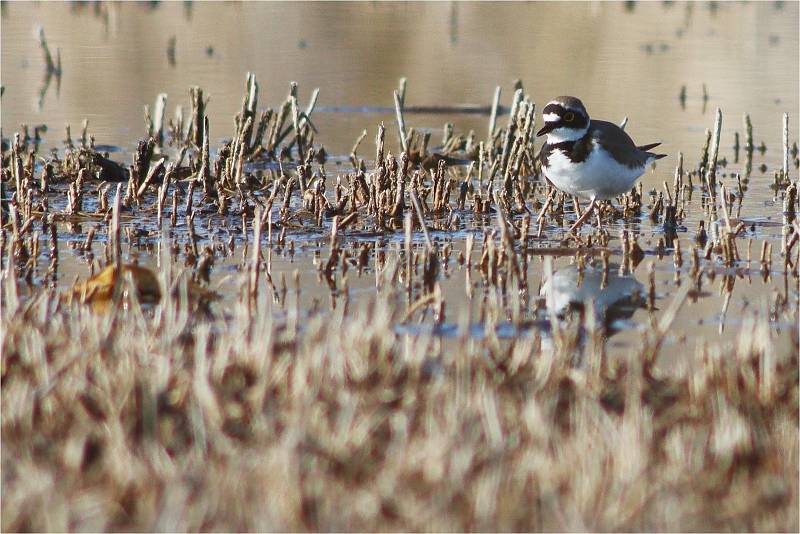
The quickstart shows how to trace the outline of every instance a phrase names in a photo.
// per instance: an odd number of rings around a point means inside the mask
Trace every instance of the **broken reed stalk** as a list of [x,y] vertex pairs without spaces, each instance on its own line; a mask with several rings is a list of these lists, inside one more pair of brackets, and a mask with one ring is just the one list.
[[[50,261],[47,273],[47,276],[53,285],[57,284],[58,274],[59,257],[58,254],[58,240],[56,219],[54,214],[50,214],[47,219],[49,235],[50,247],[49,251],[50,257]],[[13,261],[9,263],[14,263]]]
[[204,117],[204,125],[202,129],[203,133],[201,156],[201,165],[195,180],[200,182],[203,187],[204,194],[209,198],[215,192],[216,186],[211,174],[210,164],[210,157],[209,124],[208,117]]
[[17,205],[21,207],[24,203],[24,197],[23,197],[25,189],[23,183],[25,176],[21,153],[22,149],[20,145],[20,136],[17,132],[14,137],[14,141],[12,147],[12,159],[13,157],[12,170],[13,176],[15,183],[15,190],[14,197]]
[[248,297],[253,301],[257,301],[258,295],[259,276],[261,267],[261,234],[262,228],[261,215],[262,213],[260,205],[255,208],[253,223],[253,244],[250,285],[250,289]]
[[425,223],[424,216],[420,202],[413,188],[409,188],[409,195],[412,201],[413,206],[417,215],[419,224],[420,224],[426,243],[429,252],[435,250],[427,229],[427,227]]
[[366,137],[368,133],[367,129],[364,129],[361,134],[357,139],[352,148],[350,154],[350,159],[352,164],[355,169],[359,169],[360,166],[357,154],[358,149],[360,145]]
[[517,281],[522,281],[522,273],[519,258],[516,252],[510,230],[509,229],[510,223],[505,213],[501,196],[498,191],[493,191],[496,208],[497,222],[500,229],[501,241],[503,245],[503,250],[510,267],[510,274],[514,275]]
[[397,90],[401,106],[405,107],[405,98],[407,87],[407,77],[401,77],[398,82],[398,86]]
[[112,257],[113,263],[117,269],[121,266],[121,258],[122,254],[121,249],[120,211],[121,197],[121,191],[122,185],[120,182],[117,186],[112,208],[112,215],[110,233],[109,233],[113,243],[112,250]]
[[292,120],[292,127],[295,135],[295,139],[297,146],[298,159],[302,159],[303,155],[303,148],[302,135],[300,123],[300,115],[299,106],[297,98],[297,82],[291,82],[290,97],[289,95],[290,108]]
[[408,153],[408,146],[405,122],[403,115],[402,104],[399,93],[395,89],[394,94],[394,99],[396,116],[398,123],[398,127],[402,151]]
[[404,217],[404,227],[406,259],[406,288],[409,299],[412,291],[412,275],[413,277],[412,266],[413,257],[412,246],[413,218],[413,213],[407,212]]
[[148,172],[145,178],[136,192],[136,199],[140,198],[149,185],[155,181],[156,177],[160,175],[163,181],[163,172],[165,167],[166,157],[162,157]]
[[752,152],[754,149],[754,145],[753,132],[751,120],[749,114],[745,113],[743,118],[744,122],[745,132],[745,150],[748,152]]
[[163,203],[167,187],[166,184],[162,184],[159,188],[157,196],[157,227],[160,231],[162,229],[163,221]]
[[783,117],[783,178],[784,182],[788,181],[789,177],[789,114],[784,112]]
[[161,228],[163,215],[163,210],[166,204],[167,196],[170,185],[176,169],[179,166],[174,162],[170,162],[166,168],[161,186],[159,188],[157,201],[158,209],[158,227]]
[[85,117],[82,122],[81,144],[82,148],[88,148],[88,138],[89,140],[88,131],[88,127],[89,121]]
[[157,145],[162,147],[164,135],[165,110],[168,97],[166,93],[160,93],[157,97],[154,108],[153,129],[152,135],[155,137]]
[[200,87],[196,86],[190,89],[190,96],[192,103],[192,111],[191,126],[189,135],[192,143],[198,148],[202,147],[205,121],[205,110],[206,102],[203,96],[203,91]]
[[523,93],[522,89],[517,89],[514,94],[508,122],[503,141],[499,170],[504,177],[509,164],[511,153],[515,139],[517,115],[523,98]]
[[[283,104],[275,122],[273,128],[267,150],[274,151],[286,137],[290,132],[295,131],[295,137],[294,143],[298,142],[297,133],[305,130],[307,124],[313,132],[317,130],[311,121],[310,116],[314,109],[319,93],[319,89],[315,88],[312,94],[310,102],[305,111],[301,112],[297,106],[297,82],[291,82],[289,95]],[[286,120],[291,115],[293,123],[284,129],[283,126]],[[298,150],[298,159],[302,159],[305,154]],[[297,113],[297,124],[295,129],[294,113]]]
[[314,127],[310,117],[314,110],[319,96],[320,90],[319,88],[315,88],[312,92],[308,105],[300,118],[299,124],[301,128],[307,124],[316,132],[316,128]]
[[501,92],[501,86],[496,86],[494,94],[489,122],[487,140],[486,139],[487,145],[490,145],[494,136],[497,120],[498,113],[498,109],[500,104]]
[[375,162],[376,168],[383,164],[384,157],[385,131],[385,126],[382,120],[378,126],[378,130],[376,134],[376,157]]
[[340,255],[337,236],[339,229],[339,215],[332,217],[330,235],[330,248],[329,257],[323,269],[323,271],[332,289],[335,288],[334,274]]
[[654,311],[656,308],[655,304],[656,298],[656,289],[655,266],[655,262],[650,261],[648,264],[647,272],[648,270],[648,284],[647,307],[648,311]]
[[716,110],[716,116],[712,140],[713,141],[710,150],[710,155],[707,163],[707,167],[705,175],[706,182],[709,189],[709,193],[714,199],[716,194],[716,171],[719,149],[722,121],[722,113],[719,107]]
[[245,95],[243,99],[241,111],[237,117],[237,121],[242,131],[237,133],[236,137],[242,137],[245,144],[245,153],[250,154],[254,148],[251,143],[252,133],[255,126],[258,100],[259,86],[256,80],[255,74],[248,72],[246,76],[245,89]]
[[752,165],[754,146],[752,124],[749,114],[745,113],[743,119],[744,119],[745,135],[745,177],[749,178],[752,171]]
[[178,203],[178,188],[174,188],[172,194],[172,200],[170,218],[170,223],[173,229],[177,225]]
[[536,219],[538,226],[536,237],[541,238],[546,217],[546,213],[549,208],[552,204],[558,191],[554,188],[551,188],[546,200],[541,209]]

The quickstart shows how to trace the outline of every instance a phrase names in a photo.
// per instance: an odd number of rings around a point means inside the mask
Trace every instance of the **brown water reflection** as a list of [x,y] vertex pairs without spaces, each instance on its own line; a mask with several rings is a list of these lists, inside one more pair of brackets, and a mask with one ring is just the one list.
[[[780,140],[780,113],[788,111],[798,125],[798,4],[755,3],[748,4],[640,3],[629,9],[620,3],[164,3],[111,3],[99,5],[3,2],[2,21],[3,132],[11,132],[21,124],[49,123],[59,139],[64,123],[78,124],[87,117],[99,142],[131,147],[142,133],[142,105],[151,104],[160,91],[170,94],[169,106],[187,102],[187,87],[198,84],[212,97],[209,113],[217,135],[223,137],[232,131],[231,119],[240,104],[244,72],[255,72],[262,84],[262,101],[275,106],[286,93],[289,80],[298,81],[304,101],[313,87],[321,87],[319,106],[392,106],[391,94],[401,76],[409,77],[408,104],[490,103],[495,85],[503,85],[507,103],[514,78],[520,78],[535,101],[541,103],[558,94],[580,95],[594,116],[617,120],[629,115],[633,138],[664,140],[665,152],[693,154],[702,142],[702,132],[714,120],[703,114],[702,85],[706,84],[710,97],[707,108],[721,107],[729,119],[725,123],[726,138],[741,127],[741,113],[751,113],[757,138],[770,145]],[[370,117],[320,113],[317,120],[332,154],[347,151],[362,128],[392,116]],[[44,27],[52,48],[61,48],[64,73],[59,97],[52,88],[39,111],[36,91],[43,79],[43,65],[35,30]],[[456,126],[481,132],[487,128],[482,118],[463,117]],[[441,127],[440,117],[414,117],[409,126]],[[166,50],[171,36],[176,36],[175,65],[169,63]],[[678,97],[682,84],[687,86],[687,109],[681,112]]]

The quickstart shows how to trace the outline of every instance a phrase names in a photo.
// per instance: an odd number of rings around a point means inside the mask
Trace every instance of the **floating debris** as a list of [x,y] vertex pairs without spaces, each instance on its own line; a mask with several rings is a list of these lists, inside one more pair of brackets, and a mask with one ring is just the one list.
[[145,304],[155,304],[159,302],[162,294],[157,277],[150,269],[136,265],[127,264],[119,268],[114,265],[110,265],[86,281],[75,285],[68,294],[67,299],[71,298],[83,303],[91,304],[96,311],[107,311],[117,293],[124,299],[126,290],[123,286],[123,277],[129,276],[138,300]]

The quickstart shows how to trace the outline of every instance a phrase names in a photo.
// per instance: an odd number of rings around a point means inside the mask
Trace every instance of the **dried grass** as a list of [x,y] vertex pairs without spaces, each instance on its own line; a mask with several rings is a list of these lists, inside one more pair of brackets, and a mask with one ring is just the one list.
[[[21,303],[6,279],[2,305],[2,530],[334,531],[723,530],[798,531],[798,342],[770,327],[766,314],[748,317],[732,350],[699,344],[687,365],[660,369],[651,362],[664,343],[667,324],[652,328],[640,348],[610,359],[592,343],[581,349],[567,324],[546,344],[537,335],[505,341],[490,335],[482,339],[462,335],[450,340],[394,334],[404,310],[388,289],[345,310],[303,318],[292,313],[280,320],[263,299],[255,311],[243,303],[210,321],[194,318],[184,284],[174,284],[158,308],[143,312],[132,295],[109,314],[97,314],[76,302],[67,304],[46,290]],[[797,322],[796,309],[783,318]]]

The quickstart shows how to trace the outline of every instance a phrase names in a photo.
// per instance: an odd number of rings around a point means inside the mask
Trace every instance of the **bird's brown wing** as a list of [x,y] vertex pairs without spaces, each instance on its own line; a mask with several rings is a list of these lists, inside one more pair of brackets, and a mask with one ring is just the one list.
[[[656,156],[637,146],[628,134],[617,125],[606,121],[592,120],[591,127],[593,138],[597,139],[616,161],[632,168],[644,166],[649,158]],[[646,146],[648,149],[657,145]]]

